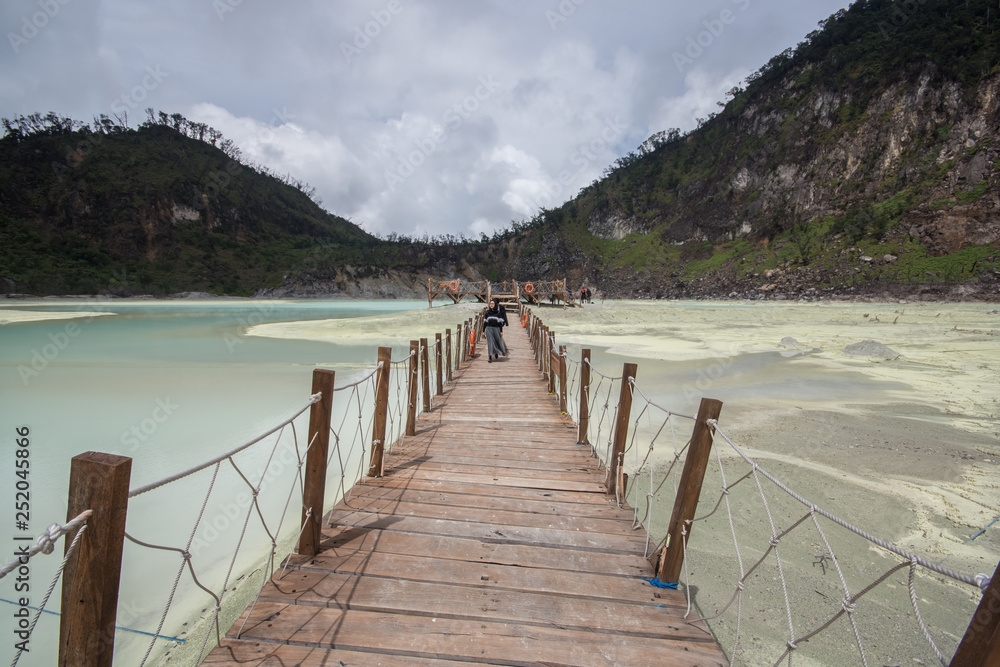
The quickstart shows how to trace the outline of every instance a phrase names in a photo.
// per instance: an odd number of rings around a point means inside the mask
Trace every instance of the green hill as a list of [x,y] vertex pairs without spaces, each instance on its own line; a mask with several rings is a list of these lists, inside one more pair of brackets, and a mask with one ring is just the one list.
[[795,49],[779,54],[729,94],[728,102],[686,136],[674,129],[658,133],[607,169],[603,178],[582,190],[570,203],[538,214],[510,273],[530,276],[542,270],[595,284],[611,293],[656,296],[795,296],[858,292],[918,293],[995,296],[1000,255],[1000,149],[995,132],[1000,125],[1000,8],[992,0],[896,2],[873,0],[855,3],[826,20]]
[[183,290],[252,295],[258,288],[282,284],[289,271],[320,254],[325,263],[364,265],[366,252],[376,240],[348,221],[324,211],[308,197],[305,185],[297,186],[234,160],[235,147],[223,141],[223,148],[195,139],[168,125],[149,123],[135,130],[109,125],[96,132],[50,114],[47,120],[20,119],[27,132],[10,130],[0,143],[0,275],[10,291],[38,293],[169,293]]

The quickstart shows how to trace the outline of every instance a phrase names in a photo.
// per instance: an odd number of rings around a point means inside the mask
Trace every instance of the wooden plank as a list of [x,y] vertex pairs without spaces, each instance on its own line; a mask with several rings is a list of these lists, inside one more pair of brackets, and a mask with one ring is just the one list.
[[[364,575],[366,579],[390,579],[395,582],[405,581],[475,587],[484,589],[556,595],[580,600],[591,599],[633,604],[662,605],[684,608],[687,604],[679,592],[656,588],[639,578],[587,573],[548,568],[537,568],[460,560],[450,560],[418,555],[387,554],[380,552],[350,552],[337,557],[328,557],[309,564],[307,569],[297,567],[298,574],[286,573],[284,579],[268,586],[274,596],[278,592],[292,593],[287,584],[298,584],[314,575],[313,586],[329,575],[337,575],[334,580],[343,581],[344,577]],[[309,588],[298,587],[299,595]]]
[[224,638],[217,649],[212,651],[202,664],[214,667],[296,667],[316,665],[343,667],[370,667],[375,664],[381,667],[447,667],[468,666],[483,667],[481,662],[459,661],[416,657],[411,655],[394,655],[386,653],[375,655],[369,651],[360,652],[340,649],[318,648],[270,643],[250,642]]
[[[261,597],[205,662],[214,665],[437,665],[488,664],[511,665],[724,665],[725,657],[705,628],[685,622],[686,601],[680,592],[655,588],[643,580],[652,576],[643,533],[632,530],[633,512],[607,495],[602,471],[589,446],[576,444],[578,429],[558,413],[559,403],[549,394],[524,336],[508,336],[511,357],[489,365],[481,353],[457,369],[434,412],[419,415],[412,432],[385,453],[383,476],[363,479],[324,519],[319,554],[291,556],[284,574],[265,584]],[[514,406],[500,414],[489,413],[488,406]],[[247,623],[240,640],[233,638],[245,618]]]
[[473,523],[416,517],[374,515],[365,513],[354,513],[338,519],[338,525],[381,530],[429,534],[437,534],[513,543],[568,547],[616,553],[630,553],[637,549],[641,551],[645,544],[644,537],[611,536],[598,533],[581,533],[577,531],[495,524],[484,522]]
[[[584,505],[631,513],[616,506],[605,497],[554,490],[512,487],[498,487],[492,484],[479,483],[457,484],[448,483],[437,479],[408,479],[397,477],[380,479],[378,485],[360,483],[351,490],[348,500],[356,495],[367,495],[373,497],[377,493],[394,493],[400,490],[448,491],[457,494],[526,500],[545,499],[552,502],[565,503],[572,505]],[[587,512],[591,510],[573,507],[573,511]]]
[[476,620],[472,621],[441,617],[358,611],[260,602],[246,623],[243,638],[266,642],[283,642],[352,650],[377,650],[384,646],[393,647],[393,654],[427,658],[451,657],[459,659],[497,664],[547,664],[593,666],[647,667],[654,664],[703,665],[726,665],[715,646],[708,641],[688,637],[682,644],[668,638],[642,637]]
[[327,516],[330,523],[353,524],[352,518],[363,515],[378,516],[416,517],[475,523],[484,523],[558,530],[582,531],[612,535],[632,536],[633,532],[630,522],[622,521],[620,517],[608,519],[523,512],[515,510],[487,510],[483,508],[384,500],[378,501],[370,500],[362,507],[353,506],[334,510]]
[[519,623],[529,625],[618,633],[641,637],[660,637],[708,639],[706,632],[678,622],[678,611],[683,612],[684,603],[670,608],[656,600],[641,608],[642,616],[636,613],[635,604],[611,599],[598,599],[516,590],[425,582],[379,577],[338,574],[327,574],[318,578],[319,572],[288,572],[282,581],[267,587],[260,597],[261,601],[289,604],[298,604],[347,610],[383,612],[456,619]]
[[290,562],[293,567],[308,563],[317,568],[335,567],[338,559],[352,555],[356,552],[365,553],[377,550],[384,554],[425,555],[432,553],[442,560],[464,560],[522,567],[559,568],[576,573],[594,573],[630,577],[649,576],[649,562],[640,554],[619,554],[534,545],[520,545],[449,536],[400,533],[389,533],[338,526],[322,544],[324,551],[312,558],[292,556]]
[[[630,521],[634,514],[626,509],[607,504],[572,503],[571,499],[577,495],[561,494],[557,499],[556,494],[532,490],[533,497],[506,497],[499,494],[492,494],[487,490],[497,488],[483,484],[487,491],[478,493],[471,488],[455,489],[451,487],[419,488],[417,484],[397,487],[375,487],[358,485],[354,489],[350,497],[340,505],[356,510],[366,510],[369,502],[378,501],[391,502],[395,501],[433,505],[445,505],[461,507],[476,507],[486,510],[519,511],[532,514],[552,515],[569,514],[583,518],[612,518],[621,521]],[[513,487],[500,487],[506,491]]]

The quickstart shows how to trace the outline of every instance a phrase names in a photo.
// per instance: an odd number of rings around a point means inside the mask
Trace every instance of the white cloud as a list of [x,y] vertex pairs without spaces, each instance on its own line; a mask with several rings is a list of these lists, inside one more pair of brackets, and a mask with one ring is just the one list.
[[[565,201],[653,132],[672,127],[693,129],[696,117],[707,117],[730,88],[784,47],[793,46],[821,20],[846,4],[845,0],[707,0],[703,3],[630,1],[582,3],[553,27],[546,12],[560,12],[557,0],[474,3],[459,0],[361,0],[347,4],[308,0],[292,5],[241,2],[220,16],[211,4],[193,0],[148,4],[108,0],[98,3],[68,3],[18,54],[0,48],[0,116],[51,110],[83,120],[109,111],[115,99],[141,82],[148,66],[168,73],[129,116],[134,127],[148,106],[208,123],[238,144],[246,158],[314,185],[327,208],[381,234],[485,234]],[[728,10],[736,16],[691,65],[678,70],[672,55]],[[37,9],[37,0],[9,0],[0,11],[4,24],[14,26]]]

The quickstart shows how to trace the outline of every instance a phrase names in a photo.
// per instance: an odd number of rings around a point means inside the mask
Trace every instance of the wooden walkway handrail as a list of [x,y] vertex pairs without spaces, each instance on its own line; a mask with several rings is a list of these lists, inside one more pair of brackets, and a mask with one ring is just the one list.
[[[319,555],[291,557],[288,572],[266,584],[262,596],[204,662],[211,665],[262,664],[369,664],[406,665],[458,663],[601,665],[698,664],[725,665],[725,657],[708,632],[683,622],[684,599],[678,591],[662,591],[641,580],[653,574],[644,554],[645,540],[632,532],[632,512],[609,497],[591,447],[576,442],[576,425],[559,410],[561,399],[548,393],[550,376],[538,377],[526,336],[513,333],[504,336],[511,355],[487,365],[483,349],[460,369],[431,411],[418,414],[413,432],[386,451],[381,476],[366,478],[327,517]],[[545,368],[565,385],[564,358],[557,352]],[[462,336],[462,349],[468,354],[468,336]],[[479,317],[467,327],[478,332]]]

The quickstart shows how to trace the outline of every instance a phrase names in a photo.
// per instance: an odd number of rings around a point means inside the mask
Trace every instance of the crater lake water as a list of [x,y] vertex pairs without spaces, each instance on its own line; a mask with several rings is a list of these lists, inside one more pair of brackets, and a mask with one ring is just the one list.
[[[246,443],[306,406],[310,392],[313,368],[334,368],[338,388],[370,373],[376,361],[376,344],[343,344],[245,336],[246,328],[261,323],[367,316],[427,307],[424,301],[97,301],[49,300],[42,302],[6,302],[0,310],[0,322],[6,310],[82,313],[83,318],[13,321],[0,326],[0,471],[0,496],[7,501],[9,518],[3,528],[5,563],[13,556],[14,537],[35,537],[50,524],[65,522],[71,457],[91,450],[132,457],[131,489],[153,482]],[[192,564],[210,587],[224,580],[235,547],[252,562],[267,555],[270,538],[255,517],[239,543],[252,494],[232,465],[221,466],[209,502],[204,502],[212,477],[212,469],[130,500],[126,532],[141,541],[183,549],[188,545],[199,509],[206,506],[191,548]],[[152,638],[129,630],[155,633],[182,560],[178,552],[154,551],[126,542],[118,617],[116,664],[140,664]],[[270,465],[260,498],[272,532],[276,528],[295,477],[294,438],[287,428],[274,455],[277,435],[235,457],[243,473],[256,484],[265,465]],[[158,664],[166,650],[183,650],[201,642],[208,627],[191,630],[205,608],[210,613],[215,602],[184,574],[161,633],[188,642],[159,640],[147,664]],[[37,607],[58,566],[63,543],[50,556],[38,555],[30,561],[29,591],[16,592],[9,577],[0,583],[0,632],[5,660],[12,660],[18,597],[25,596]],[[14,522],[14,460],[18,428],[29,431],[30,525],[21,531]],[[56,663],[58,616],[44,613],[19,665],[47,665]],[[296,538],[300,511],[294,503],[282,527],[283,542]],[[308,424],[308,411],[294,423],[301,451]],[[249,575],[237,566],[230,577],[229,589]],[[59,586],[45,609],[59,612]],[[405,354],[401,345],[393,358]]]

